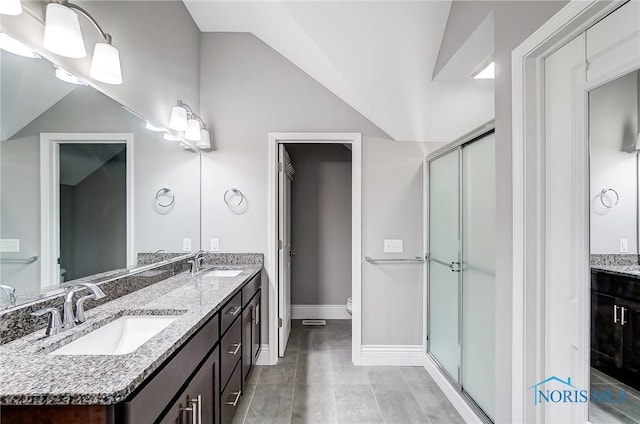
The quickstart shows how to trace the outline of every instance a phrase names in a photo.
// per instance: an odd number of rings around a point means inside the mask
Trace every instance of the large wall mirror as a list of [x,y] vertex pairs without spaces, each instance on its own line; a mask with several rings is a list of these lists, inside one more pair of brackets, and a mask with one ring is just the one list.
[[173,142],[165,141],[162,133],[148,130],[143,119],[97,90],[74,80],[45,59],[24,57],[0,50],[0,284],[0,309],[46,295],[73,281],[124,272],[148,260],[139,260],[145,253],[164,252],[177,255],[200,248],[200,154]]

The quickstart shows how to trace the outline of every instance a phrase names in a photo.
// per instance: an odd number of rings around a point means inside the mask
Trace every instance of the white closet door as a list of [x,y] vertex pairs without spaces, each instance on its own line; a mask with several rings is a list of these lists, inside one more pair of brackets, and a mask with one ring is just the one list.
[[279,357],[284,357],[291,329],[291,230],[291,181],[284,171],[291,162],[289,155],[284,145],[279,144],[279,163],[282,164],[278,177],[279,202],[278,213],[278,230],[280,245],[278,260],[278,271],[279,273],[278,282],[279,302],[278,300],[279,332],[278,336],[279,340],[278,347]]

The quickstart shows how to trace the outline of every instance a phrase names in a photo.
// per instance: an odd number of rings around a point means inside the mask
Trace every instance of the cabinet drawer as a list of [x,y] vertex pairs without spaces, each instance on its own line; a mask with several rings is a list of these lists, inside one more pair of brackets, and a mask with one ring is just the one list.
[[241,320],[236,320],[227,333],[223,336],[221,344],[221,367],[220,371],[221,379],[221,387],[224,388],[226,383],[242,355],[241,324]]
[[222,393],[220,402],[221,408],[221,424],[227,424],[232,423],[235,414],[238,408],[242,394],[241,389],[241,365],[238,363],[225,389]]
[[195,370],[198,365],[214,346],[218,338],[218,314],[204,325],[177,353],[170,361],[153,376],[149,380],[143,387],[128,400],[120,404],[117,412],[118,416],[117,422],[140,423],[140,424],[154,422],[176,394],[185,381]]
[[235,319],[241,315],[241,294],[239,291],[222,309],[220,312],[221,334],[224,334]]
[[242,289],[242,301],[243,307],[247,305],[256,293],[260,288],[261,284],[261,273],[259,273],[251,279]]

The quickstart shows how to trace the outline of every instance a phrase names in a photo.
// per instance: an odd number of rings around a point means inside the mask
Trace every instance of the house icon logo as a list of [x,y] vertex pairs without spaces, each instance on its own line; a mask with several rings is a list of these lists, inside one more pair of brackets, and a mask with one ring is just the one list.
[[[537,405],[541,403],[556,403],[579,402],[581,403],[588,402],[588,391],[579,389],[571,383],[571,378],[567,377],[566,381],[556,376],[552,376],[535,384],[528,388],[527,390],[533,390],[534,396],[534,405]],[[548,383],[554,389],[547,389],[546,387]]]
[[576,387],[572,382],[570,376],[564,380],[556,376],[551,376],[531,386],[527,390],[533,390],[533,399],[536,406],[542,403],[554,404],[579,403],[593,402],[610,403],[627,403],[627,393],[623,390],[612,390],[608,389],[598,390],[591,390],[591,393],[587,390]]

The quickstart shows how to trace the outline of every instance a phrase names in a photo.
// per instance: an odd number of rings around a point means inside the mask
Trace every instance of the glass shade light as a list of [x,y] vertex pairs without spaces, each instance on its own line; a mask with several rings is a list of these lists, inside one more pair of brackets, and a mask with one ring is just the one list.
[[22,14],[22,8],[20,0],[0,0],[0,14],[15,16]]
[[109,43],[104,42],[100,42],[95,45],[90,71],[91,77],[101,82],[114,85],[118,85],[122,84],[122,78],[119,54],[118,49]]
[[19,41],[7,34],[0,31],[0,49],[21,56],[29,58],[37,58],[40,57],[36,54],[28,47]]
[[201,128],[203,129],[200,129],[200,140],[196,142],[196,146],[201,149],[210,149],[211,147],[210,135],[209,131],[205,128]]
[[83,81],[79,80],[79,79],[69,72],[61,68],[57,67],[56,66],[55,75],[56,77],[62,81],[72,84],[77,85],[86,85]]
[[169,128],[170,128],[176,131],[185,131],[187,128],[187,111],[184,107],[180,106],[174,106],[172,109],[171,115],[169,123]]
[[187,120],[187,128],[184,135],[185,139],[191,141],[199,141],[201,137],[200,132],[200,124],[198,120],[191,118]]
[[495,63],[496,62],[492,61],[482,68],[476,73],[472,75],[473,79],[495,79]]
[[65,57],[74,58],[82,58],[86,56],[86,52],[83,38],[81,33],[78,16],[72,9],[63,5],[55,3],[49,3],[46,8],[46,12],[44,38],[44,47],[48,50],[54,53]]

